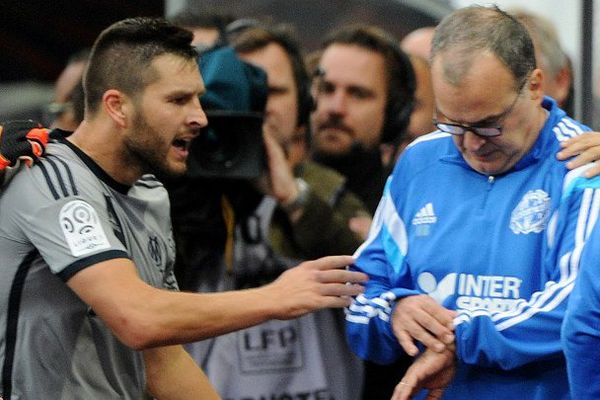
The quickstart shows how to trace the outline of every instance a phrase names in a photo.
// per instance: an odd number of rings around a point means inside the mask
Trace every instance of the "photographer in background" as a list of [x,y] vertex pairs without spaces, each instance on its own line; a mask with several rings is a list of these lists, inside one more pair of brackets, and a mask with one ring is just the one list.
[[[221,110],[257,111],[263,103],[264,123],[258,133],[244,132],[242,140],[253,137],[256,142],[243,145],[245,154],[256,155],[254,145],[262,146],[263,130],[267,164],[260,179],[232,179],[225,167],[221,178],[212,171],[203,171],[209,178],[191,178],[183,192],[180,188],[173,191],[173,217],[176,236],[180,251],[178,268],[183,284],[189,289],[201,291],[219,291],[228,289],[253,287],[270,281],[295,264],[295,260],[310,258],[316,254],[352,253],[361,242],[349,229],[347,221],[351,216],[366,212],[360,201],[344,189],[344,178],[328,169],[307,161],[305,125],[311,108],[308,93],[308,81],[298,47],[287,31],[279,28],[251,27],[237,34],[232,45],[243,62],[236,58],[229,47],[208,51],[201,56],[201,69],[208,92],[200,99],[208,113],[209,127],[229,130],[246,128],[232,114],[229,125]],[[196,361],[203,366],[222,397],[230,399],[293,396],[330,396],[351,400],[358,391],[352,385],[360,381],[360,364],[346,347],[339,317],[330,313],[320,313],[293,321],[275,321],[236,333],[190,345],[188,349]],[[194,146],[190,155],[201,167],[209,157],[219,159],[215,154],[194,154]],[[198,140],[214,135],[223,139],[234,132],[206,132]],[[216,261],[220,267],[201,262],[202,258]],[[277,343],[271,341],[272,335],[281,335]],[[249,63],[266,70],[261,80],[260,70]],[[189,175],[197,175],[192,167]]]
[[277,199],[278,209],[271,223],[270,240],[275,250],[289,257],[306,258],[324,255],[351,253],[360,245],[360,238],[351,232],[347,225],[347,220],[358,215],[367,214],[366,208],[358,198],[346,189],[346,178],[335,171],[316,163],[308,158],[308,146],[307,123],[313,104],[309,91],[309,81],[299,48],[290,31],[283,26],[270,28],[258,27],[250,28],[237,36],[232,45],[241,59],[265,70],[267,74],[268,95],[263,130],[267,137],[266,148],[269,155],[270,185],[266,193]]

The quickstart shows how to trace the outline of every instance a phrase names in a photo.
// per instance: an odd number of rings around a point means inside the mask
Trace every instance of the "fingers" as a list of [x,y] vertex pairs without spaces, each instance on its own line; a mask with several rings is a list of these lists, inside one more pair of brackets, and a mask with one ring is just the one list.
[[324,283],[337,283],[341,282],[356,283],[365,283],[368,279],[368,275],[361,272],[354,271],[350,271],[338,269],[332,269],[334,270],[319,271],[317,278],[318,281]]
[[[596,161],[600,159],[600,134],[593,132],[569,139],[560,143],[562,150],[557,155],[558,160],[565,160],[575,156],[577,156],[566,164],[568,169],[574,169],[586,164]],[[589,177],[597,175],[597,171],[592,172],[588,171],[590,175],[586,174]]]
[[409,383],[407,377],[404,377],[403,380],[398,383],[394,390],[391,400],[408,400],[412,398],[418,391],[417,387],[413,384]]
[[[25,135],[31,147],[32,154],[38,158],[43,155],[44,149],[48,142],[49,136],[49,130],[44,128],[33,128]],[[31,162],[34,160],[30,160]]]
[[395,334],[398,339],[400,344],[406,353],[412,356],[417,356],[418,350],[415,344],[415,340],[420,342],[425,346],[437,352],[441,352],[445,350],[447,346],[454,342],[453,325],[454,312],[446,309],[438,304],[428,296],[422,295],[410,296],[400,300],[393,311],[392,320],[392,326]]
[[281,153],[283,153],[275,139],[270,135],[266,133],[263,133],[263,138],[267,155],[267,157],[270,167],[273,167],[272,163],[275,163],[277,159],[283,157]]
[[319,293],[324,296],[345,296],[347,297],[356,296],[364,292],[364,288],[362,285],[354,284],[335,283],[323,285]]
[[18,158],[23,161],[27,167],[31,167],[33,165],[34,161],[35,160],[31,157],[26,156],[22,156]]
[[302,267],[307,268],[319,270],[326,270],[337,269],[345,267],[354,263],[354,258],[351,256],[345,256],[330,256],[324,257],[311,261],[305,262],[301,264]]
[[40,145],[45,145],[48,143],[49,137],[49,130],[45,128],[35,128],[31,130],[26,134],[26,138],[34,141],[39,142]]
[[323,300],[323,306],[320,308],[346,308],[350,306],[353,300],[349,297],[328,297]]
[[427,399],[440,399],[445,389],[451,382],[454,376],[455,368],[454,354],[448,350],[442,354],[435,353],[430,350],[427,350],[417,358],[406,372],[400,383],[396,386],[392,400],[400,400],[409,399],[423,389],[429,390]]
[[[568,169],[574,169],[587,164],[595,161],[600,158],[600,154],[598,154],[594,151],[596,149],[589,149],[568,162],[566,165]],[[600,153],[600,148],[598,152]]]
[[14,166],[18,160],[22,160],[29,166],[31,166],[35,158],[42,156],[49,137],[49,130],[43,128],[35,121],[28,120],[24,121],[9,121],[0,127],[0,170],[10,166]]
[[600,175],[600,163],[596,162],[594,165],[587,170],[585,171],[584,176],[588,178],[591,178]]
[[353,256],[329,256],[301,264],[302,268],[314,269],[318,270],[317,281],[328,284],[329,283],[363,283],[368,281],[368,275],[361,272],[340,269],[346,267],[354,262]]
[[[454,338],[452,334],[448,331],[446,327],[438,323],[436,319],[425,313],[420,312],[415,319],[408,320],[404,325],[405,327],[404,331],[408,333],[414,339],[420,342],[425,346],[437,352],[441,352],[445,350],[446,346],[444,342],[449,341],[451,342]],[[414,356],[416,352],[409,353],[406,348],[407,353]],[[444,341],[441,340],[443,337]]]
[[399,330],[396,334],[397,337],[401,346],[407,354],[414,357],[418,355],[419,351],[418,347],[415,344],[413,339],[409,333],[405,330]]
[[564,160],[571,157],[579,154],[584,147],[578,141],[579,137],[561,142],[560,143],[561,150],[557,154],[557,159]]

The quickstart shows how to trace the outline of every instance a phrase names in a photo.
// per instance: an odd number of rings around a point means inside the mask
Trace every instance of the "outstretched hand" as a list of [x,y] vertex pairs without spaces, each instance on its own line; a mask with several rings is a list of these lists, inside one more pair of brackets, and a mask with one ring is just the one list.
[[353,263],[354,259],[350,256],[330,256],[311,261],[304,262],[296,267],[287,270],[272,283],[264,287],[274,293],[272,298],[280,299],[277,307],[279,311],[272,317],[278,319],[290,319],[298,317],[310,312],[325,308],[336,308],[349,307],[352,297],[364,292],[362,284],[368,280],[367,274],[345,270],[344,267]]
[[43,153],[48,141],[48,129],[42,128],[40,124],[31,120],[20,120],[16,121],[9,121],[0,125],[0,172],[7,167],[11,167],[16,165],[17,161],[22,160],[30,167],[35,159],[40,157]]

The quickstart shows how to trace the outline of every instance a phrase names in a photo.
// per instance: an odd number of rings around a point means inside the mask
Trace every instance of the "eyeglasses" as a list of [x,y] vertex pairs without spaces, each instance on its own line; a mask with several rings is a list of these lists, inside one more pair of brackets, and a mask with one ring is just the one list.
[[56,117],[60,116],[62,114],[73,106],[71,102],[69,101],[62,103],[54,102],[50,103],[46,106],[44,111],[49,115]]
[[473,125],[469,126],[453,123],[442,122],[433,117],[433,123],[440,131],[458,136],[463,135],[468,131],[472,132],[478,136],[487,137],[493,137],[501,135],[503,127],[502,123],[512,112],[528,79],[526,78],[520,86],[516,96],[514,100],[507,110],[501,113],[494,126]]

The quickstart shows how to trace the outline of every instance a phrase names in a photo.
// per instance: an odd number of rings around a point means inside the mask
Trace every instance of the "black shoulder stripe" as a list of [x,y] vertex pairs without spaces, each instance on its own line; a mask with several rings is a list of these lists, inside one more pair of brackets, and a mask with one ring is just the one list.
[[52,159],[57,161],[62,164],[66,173],[71,187],[73,192],[73,195],[77,195],[79,194],[71,170],[70,166],[63,160],[57,157],[53,156],[49,156],[46,158],[52,158]]
[[52,194],[55,200],[59,200],[60,196],[56,189],[55,190],[54,184],[51,179],[47,169],[46,168],[43,162],[41,162],[38,164],[43,174],[50,191]]
[[34,260],[39,255],[36,249],[25,257],[19,266],[12,283],[9,296],[7,314],[7,318],[5,332],[5,346],[4,363],[2,369],[2,381],[3,385],[2,398],[7,399],[11,399],[12,385],[12,372],[15,355],[16,346],[19,315],[22,294],[28,272]]
[[69,196],[69,192],[66,186],[60,170],[59,169],[57,165],[53,160],[52,157],[49,157],[45,160],[49,163],[53,170],[57,178],[60,188],[64,197],[68,197]]

